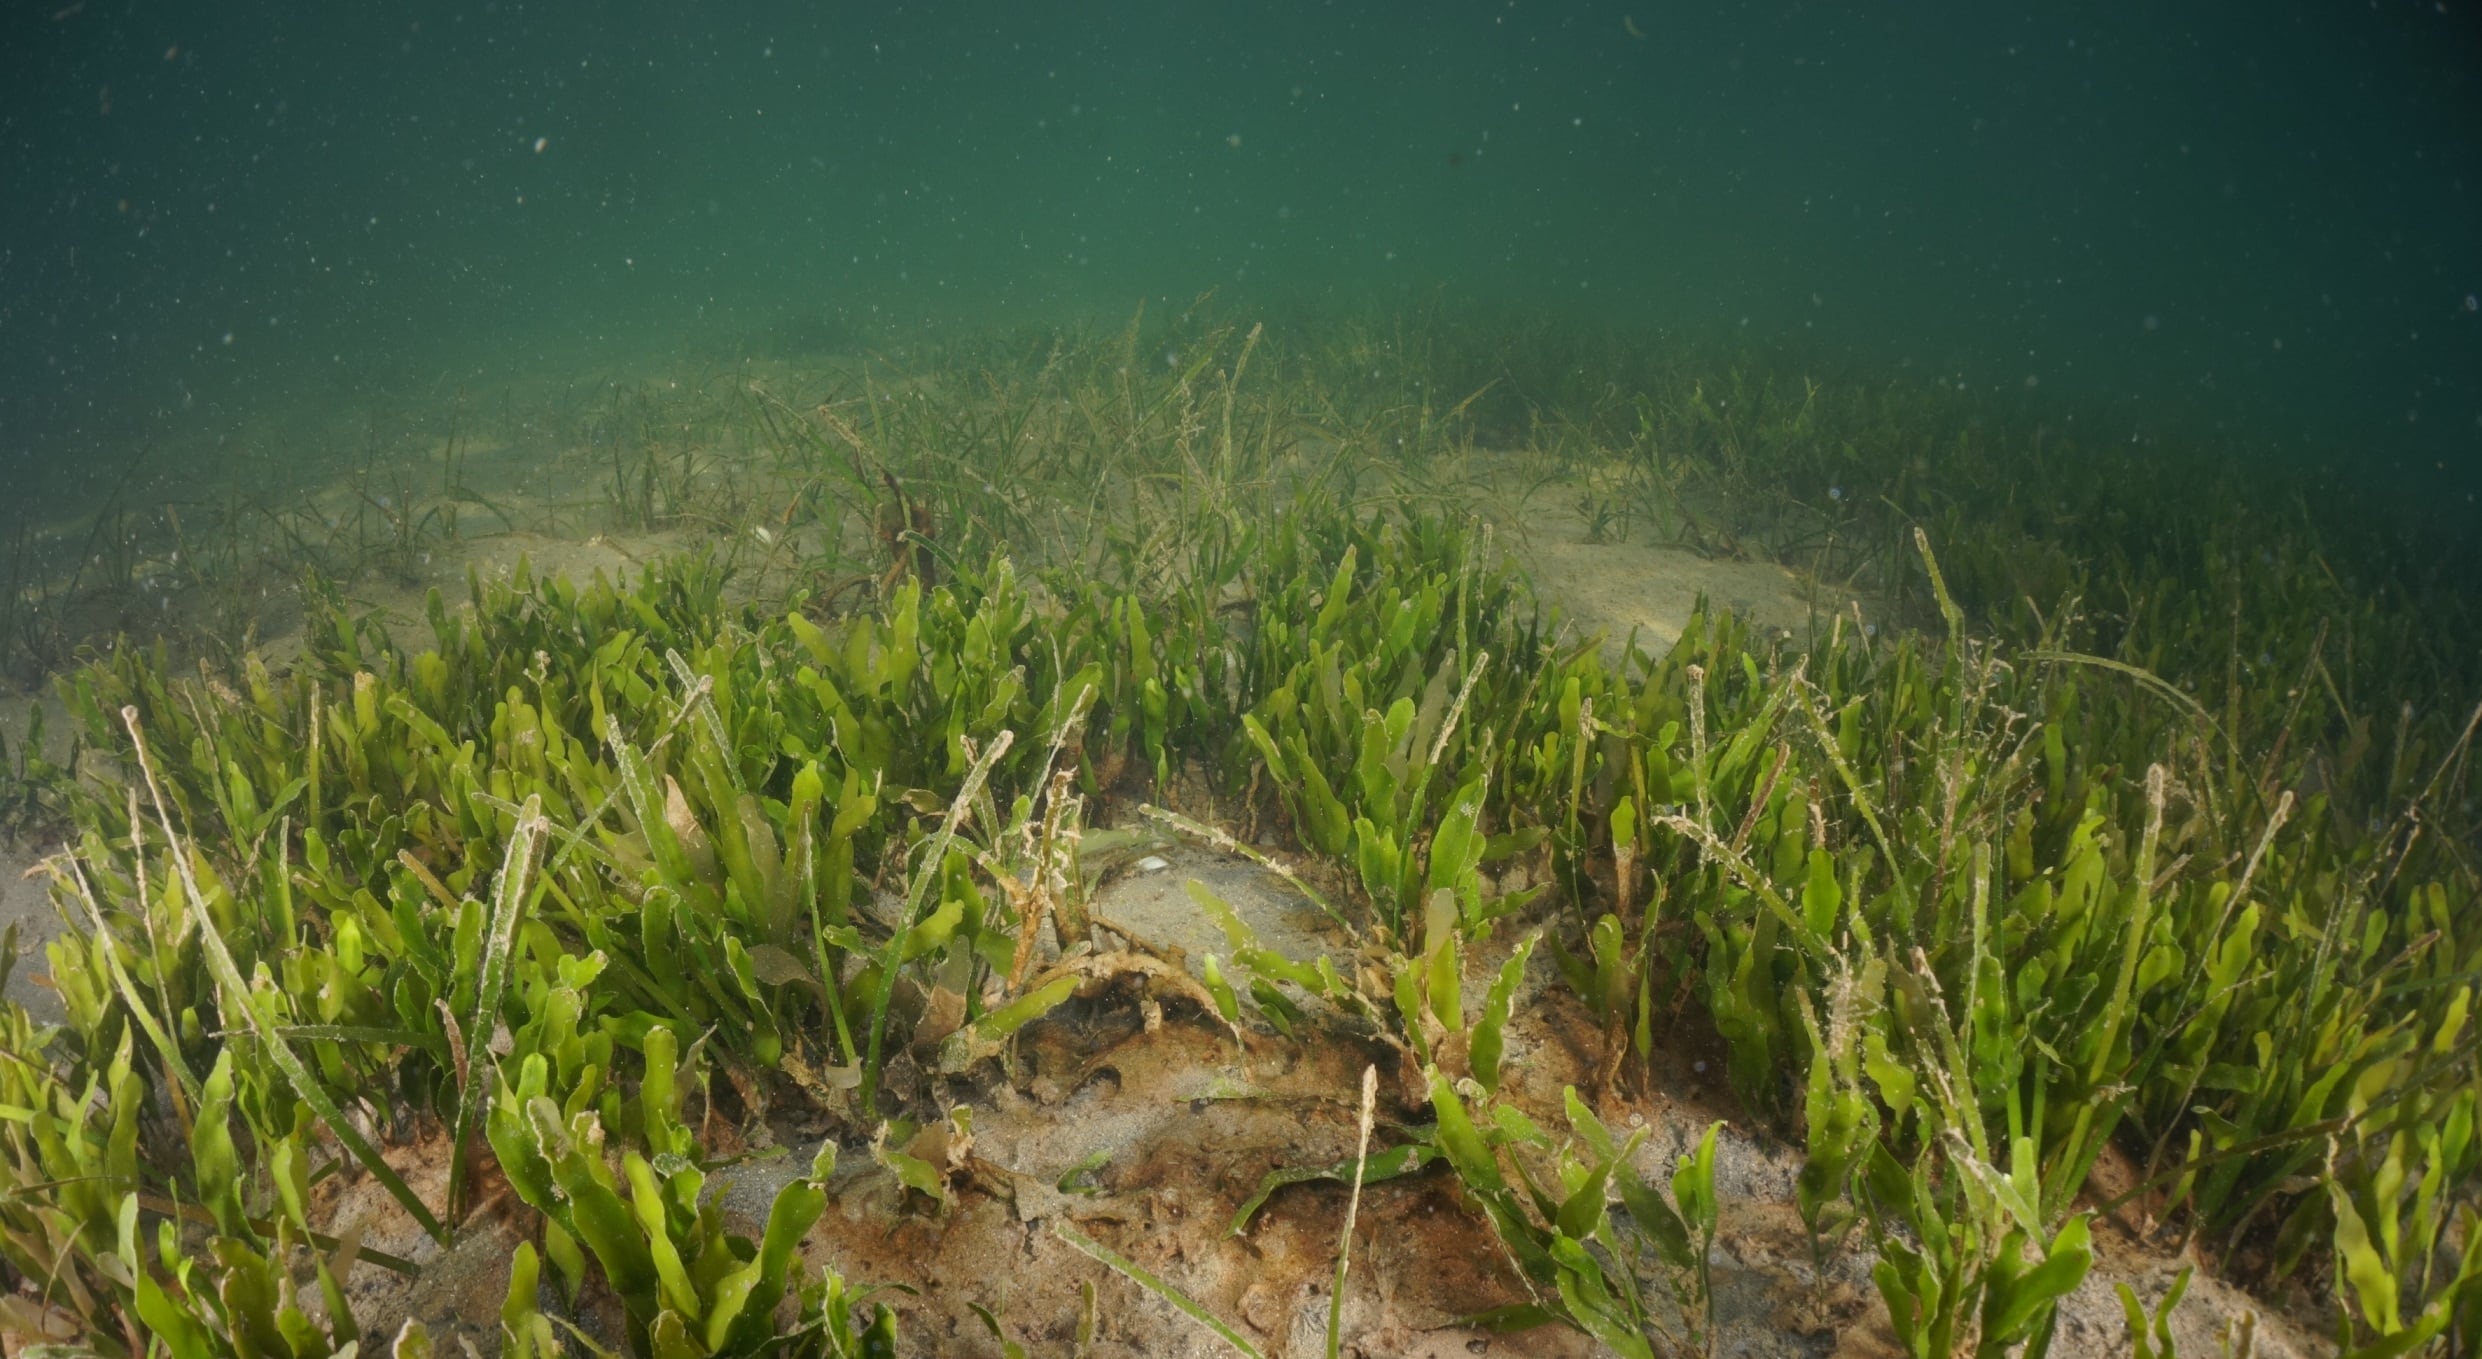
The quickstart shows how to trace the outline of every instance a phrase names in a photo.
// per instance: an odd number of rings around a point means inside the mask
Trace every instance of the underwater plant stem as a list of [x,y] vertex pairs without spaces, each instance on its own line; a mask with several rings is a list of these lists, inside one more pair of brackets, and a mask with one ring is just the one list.
[[[121,963],[97,901],[78,861],[73,857],[67,860],[78,899],[86,908],[90,922],[103,946],[102,951],[109,971],[137,1023],[157,1048],[174,1080],[167,1093],[186,1140],[193,1126],[189,1103],[198,1094],[198,1079],[189,1069],[167,1027],[144,1003],[135,985]],[[46,865],[57,877],[59,869],[48,861]]]
[[859,1060],[860,1054],[850,1028],[828,941],[826,924],[821,916],[818,895],[813,891],[810,903],[812,915],[814,948],[823,1001],[831,1019],[842,1060],[851,1063]]
[[1662,824],[1698,844],[1760,901],[1811,957],[1824,960],[1834,956],[1827,943],[1811,930],[1805,918],[1789,904],[1764,874],[1705,825],[1686,816],[1671,814],[1654,818],[1655,824]]
[[[2133,1029],[2135,983],[2153,919],[2154,864],[2161,836],[2167,797],[2167,772],[2161,764],[2150,765],[2145,779],[2150,812],[2138,853],[2129,890],[2133,898],[2114,990],[2104,1012],[2100,1041],[2085,1079],[2089,1090],[2102,1093],[2123,1034]],[[2082,1186],[2096,1158],[2117,1128],[2129,1098],[2124,1092],[2080,1103],[2065,1147],[2076,1159],[2059,1183],[2064,1194]]]
[[[2218,946],[2226,937],[2232,919],[2245,905],[2260,867],[2277,833],[2289,818],[2294,804],[2294,793],[2288,789],[2282,793],[2221,912],[2212,931],[2202,937]],[[2173,1009],[2180,1022],[2165,1026],[2149,1053],[2148,1064],[2152,1065],[2177,1034],[2183,1032],[2213,997],[2197,998],[2195,987],[2204,974],[2194,971],[2183,990],[2181,1003]],[[2167,1124],[2150,1149],[2146,1164],[2150,1170],[2161,1164],[2177,1125]],[[2205,1073],[2203,1067],[2190,1071],[2175,1107],[2187,1107]]]
[[[2482,730],[2482,702],[2478,702],[2456,738],[2441,758],[2436,769],[2419,794],[2410,799],[2399,813],[2391,833],[2402,833],[2403,841],[2378,887],[2383,891],[2391,887],[2412,847],[2413,835],[2419,828],[2422,811],[2447,780],[2449,771],[2455,768],[2471,748],[2478,730]],[[2391,775],[2390,792],[2394,788]]]
[[1369,1143],[1374,1128],[1377,1072],[1374,1065],[1366,1065],[1361,1084],[1361,1105],[1357,1151],[1351,1194],[1339,1244],[1326,1331],[1326,1359],[1339,1359],[1341,1313],[1350,1260],[1351,1248],[1367,1166]]
[[913,876],[904,908],[882,953],[879,982],[873,1006],[858,1105],[867,1118],[875,1106],[887,1016],[893,994],[903,943],[915,925],[928,886],[942,874],[948,849],[997,760],[1013,745],[1014,733],[1003,728],[976,759],[938,831],[930,840],[924,864]]
[[280,1035],[270,1030],[253,1004],[249,988],[208,910],[189,860],[190,850],[174,829],[143,734],[136,705],[124,705],[120,715],[129,733],[161,826],[169,842],[191,914],[199,930],[204,952],[217,982],[244,1023],[297,1093],[328,1126],[331,1134],[377,1179],[432,1239],[445,1247],[452,1234],[339,1110],[331,1096]]
[[1208,1329],[1247,1359],[1263,1359],[1263,1354],[1232,1328],[1174,1286],[1089,1237],[1075,1227],[1063,1216],[1054,1219],[1053,1232],[1063,1241],[1150,1291]]
[[477,981],[475,1007],[466,1029],[470,1038],[452,1139],[448,1202],[449,1221],[462,1221],[468,1184],[469,1143],[483,1100],[482,1062],[499,1021],[499,1010],[512,968],[510,960],[518,924],[536,884],[550,821],[542,814],[540,793],[528,796],[507,848],[496,890]]

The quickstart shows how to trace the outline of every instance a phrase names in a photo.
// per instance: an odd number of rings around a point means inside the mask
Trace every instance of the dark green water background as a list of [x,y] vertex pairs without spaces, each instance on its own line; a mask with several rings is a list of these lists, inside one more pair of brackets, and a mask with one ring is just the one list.
[[1143,298],[1177,307],[1210,287],[1241,310],[1480,303],[1706,337],[1739,333],[1862,376],[1933,372],[2019,401],[2029,385],[2086,429],[2319,461],[2364,484],[2461,498],[2482,475],[2482,25],[2468,1],[1990,4],[1371,3],[206,5],[38,0],[0,18],[0,486],[0,513],[80,502],[139,446],[291,403],[349,403],[375,388],[711,352],[741,335],[894,343],[932,328],[1126,315]]

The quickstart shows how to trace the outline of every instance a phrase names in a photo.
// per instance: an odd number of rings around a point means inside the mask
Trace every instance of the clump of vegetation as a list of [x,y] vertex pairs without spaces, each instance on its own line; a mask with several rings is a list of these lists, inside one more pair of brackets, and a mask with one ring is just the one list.
[[[1622,1354],[1701,1353],[1713,1340],[1714,1130],[1663,1178],[1573,1090],[1555,1135],[1502,1088],[1504,1030],[1537,953],[1595,1019],[1605,1089],[1637,1083],[1687,998],[1721,1039],[1740,1106],[1807,1149],[1797,1200],[1822,1256],[1865,1242],[1895,1336],[1916,1356],[2041,1350],[2090,1260],[2096,1162],[2124,1156],[2154,1224],[2264,1282],[2308,1273],[2332,1284],[2339,1344],[2357,1354],[2448,1353],[2482,1332],[2473,978],[2482,968],[2471,695],[2482,687],[2454,580],[2371,547],[2345,559],[2269,529],[2263,498],[2164,470],[2124,500],[2073,455],[1962,420],[1943,399],[1787,384],[1703,355],[1574,349],[1440,320],[1287,352],[1195,311],[1163,327],[935,355],[918,381],[793,400],[753,375],[684,395],[738,433],[709,441],[616,396],[602,441],[616,526],[710,525],[717,535],[626,580],[474,576],[456,608],[434,589],[417,643],[314,579],[301,660],[279,674],[249,653],[181,679],[162,654],[124,646],[60,680],[88,759],[19,770],[17,802],[69,828],[49,866],[72,929],[47,949],[62,1025],[0,1006],[0,1252],[23,1285],[0,1324],[104,1354],[331,1354],[359,1340],[309,1189],[339,1170],[371,1175],[435,1238],[454,1235],[487,1167],[536,1215],[502,1315],[511,1354],[560,1344],[538,1289],[614,1298],[633,1354],[893,1353],[896,1316],[793,1251],[826,1207],[834,1149],[778,1195],[757,1241],[735,1234],[700,1191],[720,1159],[702,1131],[800,1107],[937,1199],[952,1189],[911,1131],[970,1124],[943,1092],[1064,1005],[1138,996],[1209,1026],[1341,1027],[1392,1056],[1385,1111],[1409,1136],[1322,1173],[1354,1183],[1444,1166],[1504,1243],[1530,1301],[1488,1320],[1576,1326]],[[1766,638],[1714,612],[1661,652],[1582,643],[1548,624],[1502,535],[1475,514],[1531,485],[1601,485],[1585,510],[1607,537],[1644,526],[1703,551],[1771,551],[1883,593],[1915,631],[1827,608],[1807,636]],[[1287,958],[1201,888],[1229,947],[1192,976],[1097,946],[1079,863],[1087,826],[1140,807],[1170,831],[1258,855],[1223,823],[1269,826],[1320,866],[1308,888],[1357,946],[1335,957]],[[425,1199],[380,1154],[416,1143],[450,1162],[446,1193]],[[720,490],[699,468],[732,447],[749,475]],[[1185,788],[1220,821],[1155,807]]]

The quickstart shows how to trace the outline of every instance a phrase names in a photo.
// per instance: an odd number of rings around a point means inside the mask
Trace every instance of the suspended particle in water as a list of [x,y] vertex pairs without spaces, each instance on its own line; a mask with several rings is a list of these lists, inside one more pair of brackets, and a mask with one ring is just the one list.
[[2466,312],[2471,313],[2482,311],[2482,297],[2475,294],[2467,294],[2463,301],[2463,307]]
[[2143,318],[2142,326],[2143,330],[2150,333],[2159,329],[2160,323],[2159,317],[2150,314]]

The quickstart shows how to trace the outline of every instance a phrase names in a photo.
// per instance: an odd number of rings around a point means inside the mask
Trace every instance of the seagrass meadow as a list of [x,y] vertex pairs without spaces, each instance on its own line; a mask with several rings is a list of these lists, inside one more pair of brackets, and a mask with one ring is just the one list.
[[[0,810],[60,917],[0,1009],[0,1324],[14,1353],[189,1356],[1135,1354],[2469,1355],[2482,1340],[2482,1083],[2471,997],[2482,968],[2482,560],[2469,526],[2237,459],[2079,439],[2055,409],[1930,382],[1823,370],[1787,353],[1434,309],[1235,321],[1209,302],[1112,326],[960,332],[900,354],[721,357],[701,370],[404,406],[313,480],[160,509],[115,491],[71,555],[16,551],[0,665],[50,696],[0,760]],[[1555,538],[1598,563],[1775,564],[1791,614],[1769,623],[1721,599],[1634,634],[1567,607]]]

